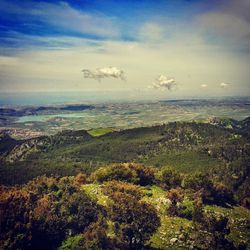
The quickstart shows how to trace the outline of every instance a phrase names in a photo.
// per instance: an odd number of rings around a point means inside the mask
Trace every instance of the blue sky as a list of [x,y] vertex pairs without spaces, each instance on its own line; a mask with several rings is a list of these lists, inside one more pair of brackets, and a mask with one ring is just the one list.
[[[154,97],[173,96],[186,96],[195,95],[199,96],[230,95],[244,95],[249,94],[250,28],[250,20],[249,16],[250,0],[237,1],[231,0],[209,0],[205,1],[193,0],[144,0],[111,1],[107,0],[63,1],[0,0],[0,91],[55,91],[59,89],[65,91],[130,91],[133,96],[139,89],[141,94]],[[128,75],[125,83],[115,79],[104,79],[101,84],[91,79],[84,79],[81,73],[81,68],[93,69],[112,66],[122,69]],[[174,79],[178,87],[173,92],[163,88],[156,89],[150,87],[160,74],[167,79]],[[221,87],[222,82],[227,84]]]
[[[21,46],[18,42],[11,41],[14,32],[18,32],[21,40],[22,35],[45,36],[66,36],[97,39],[105,39],[109,38],[134,41],[138,39],[136,35],[139,29],[145,22],[153,20],[163,22],[165,18],[172,22],[178,22],[178,19],[189,19],[196,12],[211,5],[195,6],[196,1],[148,1],[93,1],[14,1],[0,0],[1,11],[0,21],[1,36],[14,46]],[[77,21],[86,21],[83,16],[89,16],[89,21],[93,26],[89,28],[87,27],[80,28],[81,23],[77,23]],[[102,30],[98,30],[98,25]],[[3,46],[7,45],[3,42]]]

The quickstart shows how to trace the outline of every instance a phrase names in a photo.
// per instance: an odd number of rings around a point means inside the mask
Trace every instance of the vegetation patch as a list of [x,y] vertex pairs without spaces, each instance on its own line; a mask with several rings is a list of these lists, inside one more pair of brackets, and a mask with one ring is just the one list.
[[115,130],[112,128],[95,128],[97,129],[92,129],[88,130],[88,133],[92,136],[96,137],[101,136],[112,132]]
[[208,171],[212,169],[213,168],[220,168],[223,164],[223,162],[219,159],[211,157],[206,154],[200,152],[194,151],[182,151],[178,152],[174,152],[163,154],[156,155],[149,158],[143,161],[145,165],[166,166],[171,166],[177,170],[184,173],[191,173],[194,171]]

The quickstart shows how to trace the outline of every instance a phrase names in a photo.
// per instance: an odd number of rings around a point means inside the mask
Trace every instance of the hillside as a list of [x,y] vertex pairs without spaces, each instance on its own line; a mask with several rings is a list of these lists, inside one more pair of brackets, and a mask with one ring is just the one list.
[[88,249],[119,250],[146,249],[150,250],[171,249],[181,250],[188,249],[214,250],[225,249],[235,250],[248,249],[250,245],[249,225],[250,215],[248,209],[239,205],[232,192],[224,185],[210,178],[205,174],[190,174],[183,176],[173,169],[169,168],[158,169],[136,164],[114,164],[96,170],[89,177],[81,173],[74,177],[53,178],[42,176],[22,186],[10,187],[0,186],[0,212],[2,216],[0,223],[0,246],[4,249],[48,249],[55,250]]
[[[1,179],[1,183],[22,183],[42,174],[52,174],[62,176],[75,174],[81,171],[88,173],[105,164],[124,162],[135,162],[158,167],[166,165],[169,165],[182,172],[187,173],[195,171],[203,171],[208,172],[215,169],[222,169],[230,162],[242,161],[248,159],[250,150],[249,145],[248,134],[237,129],[231,129],[212,124],[191,122],[193,123],[175,122],[164,125],[110,132],[100,136],[92,136],[93,130],[89,132],[83,130],[79,131],[64,131],[52,136],[48,136],[22,141],[17,141],[11,140],[11,147],[2,147],[1,165],[0,170],[2,174]],[[24,172],[28,172],[28,174],[22,175],[19,171]]]
[[80,249],[187,249],[248,249],[250,245],[249,238],[249,209],[250,185],[249,172],[250,166],[249,119],[239,122],[214,118],[205,123],[189,122],[175,122],[156,126],[114,131],[110,128],[72,131],[63,131],[52,136],[46,136],[25,140],[16,140],[3,133],[0,142],[1,161],[0,174],[0,212],[3,216],[0,222],[2,228],[0,244],[5,249],[57,249],[61,250]]

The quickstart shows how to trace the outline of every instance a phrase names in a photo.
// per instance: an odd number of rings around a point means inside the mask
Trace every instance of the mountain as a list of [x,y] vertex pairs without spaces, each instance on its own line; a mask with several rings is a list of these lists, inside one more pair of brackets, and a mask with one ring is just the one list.
[[21,144],[22,142],[23,141],[18,141],[9,136],[8,134],[3,132],[4,133],[0,133],[0,155],[4,155],[4,154],[9,152],[16,146]]
[[207,121],[207,123],[218,126],[222,127],[227,128],[233,129],[242,132],[246,132],[246,133],[250,131],[250,117],[248,117],[240,121],[234,119],[228,118],[222,118],[214,117],[210,117]]
[[56,106],[46,106],[32,107],[12,108],[0,108],[0,112],[1,116],[18,116],[33,115],[37,115],[43,113],[49,113],[59,111],[82,111],[88,109],[92,109],[95,107],[90,105],[78,104],[80,105],[76,105]]

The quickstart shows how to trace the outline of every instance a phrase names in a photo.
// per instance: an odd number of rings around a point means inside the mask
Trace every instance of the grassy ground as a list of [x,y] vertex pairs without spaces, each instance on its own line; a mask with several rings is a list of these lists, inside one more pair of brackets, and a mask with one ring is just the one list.
[[97,203],[103,206],[107,206],[109,199],[106,195],[103,194],[102,190],[101,185],[95,184],[86,184],[82,186],[83,190],[92,198],[95,200],[97,200]]
[[185,242],[180,242],[179,240],[177,244],[172,244],[171,245],[170,240],[174,238],[178,238],[181,235],[185,235],[185,234],[191,226],[192,222],[188,220],[182,218],[176,217],[169,217],[165,215],[161,215],[161,225],[158,229],[156,233],[151,237],[150,241],[150,245],[155,248],[158,249],[186,249]]
[[[151,246],[158,249],[168,249],[172,250],[183,249],[187,249],[185,242],[185,236],[189,231],[192,226],[192,221],[184,218],[167,216],[166,211],[167,206],[168,208],[169,202],[166,198],[166,191],[159,187],[154,185],[149,187],[140,187],[143,194],[142,200],[153,205],[156,208],[161,220],[161,225],[158,229],[156,233],[152,236],[148,243]],[[250,246],[250,241],[249,243],[250,235],[249,227],[250,215],[250,211],[246,209],[241,207],[225,208],[217,206],[206,206],[204,210],[212,210],[215,212],[224,214],[229,217],[229,223],[231,230],[229,237],[237,245],[244,243]],[[103,194],[102,190],[102,186],[98,184],[87,184],[82,186],[83,190],[86,192],[101,205],[105,206],[109,203],[109,198]],[[113,223],[110,221],[108,221],[108,234],[110,237],[114,236]],[[169,241],[174,238],[178,238],[178,243],[172,244]],[[186,204],[191,203],[187,199],[183,199]],[[180,237],[183,237],[183,240],[180,240]]]
[[190,228],[192,223],[189,220],[177,217],[171,217],[167,216],[166,211],[167,206],[168,208],[169,202],[166,198],[166,192],[161,188],[157,186],[152,186],[144,190],[144,196],[142,200],[155,206],[160,217],[161,221],[161,225],[158,229],[156,233],[152,236],[149,242],[150,245],[158,249],[185,249],[185,248],[182,242],[179,242],[178,245],[172,246],[169,241],[173,238],[179,237],[182,233],[184,235],[186,231]]
[[108,133],[110,133],[114,131],[114,129],[112,128],[96,128],[98,129],[94,129],[88,130],[88,133],[92,136],[96,137],[104,135]]
[[172,152],[168,154],[162,154],[151,157],[144,161],[142,162],[147,165],[162,166],[170,166],[183,173],[191,173],[195,170],[196,171],[207,171],[212,168],[215,167],[219,167],[223,164],[219,159],[213,158],[207,155],[203,154],[199,152],[191,151],[185,151],[181,152],[175,152],[177,153]]

